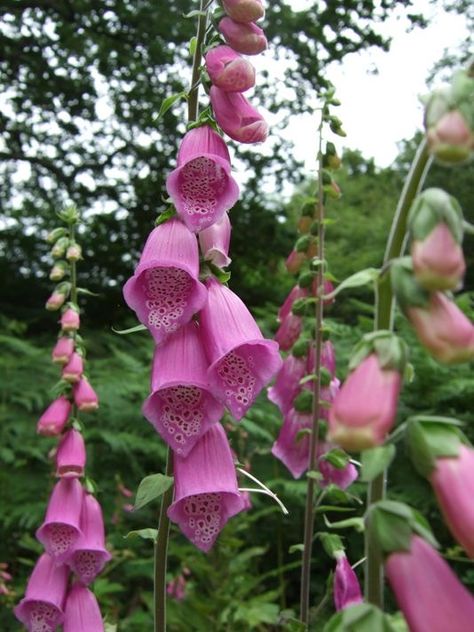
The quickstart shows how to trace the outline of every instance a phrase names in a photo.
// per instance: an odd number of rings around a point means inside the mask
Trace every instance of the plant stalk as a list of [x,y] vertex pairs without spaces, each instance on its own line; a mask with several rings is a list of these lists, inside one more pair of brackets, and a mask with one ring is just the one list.
[[212,1],[205,4],[205,0],[200,0],[199,14],[196,38],[196,45],[193,58],[191,86],[188,96],[188,122],[196,121],[199,113],[199,103],[198,99],[199,93],[199,87],[200,71],[202,55],[202,45],[205,37],[208,13],[208,10]]
[[[158,532],[155,544],[154,567],[154,632],[165,632],[166,628],[166,579],[167,557],[170,523],[167,515],[167,511],[172,501],[173,495],[173,485],[163,494],[161,503],[158,527]],[[166,467],[166,476],[173,476],[173,451],[168,447]]]

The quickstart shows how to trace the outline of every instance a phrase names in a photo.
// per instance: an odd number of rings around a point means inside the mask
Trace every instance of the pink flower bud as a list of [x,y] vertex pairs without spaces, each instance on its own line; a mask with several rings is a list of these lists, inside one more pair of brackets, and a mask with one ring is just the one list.
[[441,292],[436,292],[431,295],[428,305],[424,307],[407,307],[406,313],[420,340],[432,356],[440,362],[448,364],[470,361],[474,356],[474,326],[459,308]]
[[222,4],[225,11],[231,18],[240,23],[245,23],[254,22],[264,17],[265,13],[261,0],[223,0]]
[[56,455],[56,476],[68,478],[82,477],[84,473],[84,469],[86,461],[86,451],[82,433],[74,429],[70,429],[62,438],[59,444]]
[[80,323],[80,318],[78,312],[72,308],[68,308],[63,314],[60,321],[62,329],[65,331],[75,331],[79,329]]
[[361,591],[358,579],[356,574],[352,568],[344,552],[337,554],[337,559],[334,580],[334,603],[337,612],[343,609],[363,602]]
[[56,291],[54,291],[48,299],[45,306],[47,310],[51,311],[55,311],[59,309],[64,303],[66,299],[66,294]]
[[462,162],[468,159],[474,147],[474,134],[465,118],[459,110],[447,111],[427,132],[427,139],[430,150],[439,160],[449,163],[457,163]]
[[329,414],[329,426],[328,439],[336,443],[346,450],[353,451],[359,451],[382,444],[386,434],[394,423],[397,407],[398,396],[401,385],[401,377],[399,371],[392,369],[382,369],[376,354],[372,353],[362,361],[348,377],[335,398],[334,402]]
[[267,40],[262,29],[252,22],[248,23],[240,23],[235,21],[228,17],[224,17],[219,23],[218,27],[228,44],[237,52],[248,55],[254,55],[262,53],[268,46]]
[[40,418],[37,424],[37,432],[44,436],[54,436],[60,434],[68,421],[71,410],[71,404],[67,398],[62,396],[53,401]]
[[358,473],[356,468],[353,463],[349,462],[342,468],[336,467],[322,457],[337,446],[326,442],[321,442],[318,447],[318,469],[322,476],[322,478],[319,483],[322,488],[332,484],[336,485],[345,491],[358,477]]
[[66,253],[66,259],[69,261],[78,261],[81,257],[82,252],[81,248],[78,244],[74,243],[69,246]]
[[59,364],[66,364],[69,360],[74,350],[74,339],[67,337],[60,337],[52,351],[52,362]]
[[417,281],[425,288],[429,290],[439,290],[454,289],[459,286],[465,271],[465,263],[462,248],[454,238],[448,226],[444,222],[437,224],[424,240],[414,240],[411,250],[414,273]]
[[460,543],[470,558],[474,558],[474,450],[462,444],[457,457],[443,457],[436,459],[436,466],[429,478],[442,511],[444,519],[456,540]]
[[297,274],[300,270],[303,264],[306,260],[306,255],[304,252],[300,252],[293,250],[288,257],[285,263],[287,269],[290,274]]
[[268,135],[268,126],[262,116],[241,93],[230,93],[222,90],[216,86],[212,86],[210,90],[210,98],[215,117],[218,124],[226,134],[236,141],[244,143],[259,143],[265,141]]
[[98,603],[93,593],[87,588],[79,583],[73,585],[68,594],[65,607],[64,623],[63,632],[104,632],[104,626]]
[[205,260],[210,261],[215,265],[222,268],[227,266],[232,262],[228,255],[231,232],[231,225],[229,217],[226,212],[220,221],[216,222],[208,228],[199,233],[199,241],[202,254]]
[[93,411],[97,409],[99,405],[98,396],[86,378],[82,377],[74,386],[73,393],[75,403],[79,410],[87,412]]
[[280,350],[287,351],[291,349],[291,348],[298,339],[302,330],[302,318],[291,313],[286,316],[275,334],[274,339],[278,343]]
[[249,61],[238,54],[232,48],[223,45],[211,49],[205,56],[206,69],[213,84],[225,91],[230,92],[243,92],[254,86],[255,82],[255,69]]
[[78,382],[82,376],[83,370],[83,358],[79,353],[75,352],[71,356],[69,361],[64,367],[62,373],[62,379],[68,382],[73,383]]

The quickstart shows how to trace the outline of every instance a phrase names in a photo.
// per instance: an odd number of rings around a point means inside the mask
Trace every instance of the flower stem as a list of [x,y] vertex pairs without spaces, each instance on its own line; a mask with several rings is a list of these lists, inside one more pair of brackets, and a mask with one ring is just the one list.
[[[166,628],[166,577],[167,557],[169,534],[170,522],[167,513],[173,497],[173,485],[163,495],[161,503],[158,527],[158,532],[155,544],[154,559],[154,632],[165,632]],[[173,476],[173,451],[168,447],[166,467],[166,476]]]
[[[384,256],[384,268],[393,259],[402,255],[404,248],[408,213],[412,203],[422,186],[430,166],[431,162],[425,139],[419,146],[404,184],[393,220]],[[384,578],[382,557],[378,547],[373,547],[366,535],[365,548],[366,561],[365,566],[365,597],[367,601],[383,609],[383,588]],[[393,330],[393,295],[389,275],[386,271],[379,278],[376,290],[375,330],[386,329]],[[386,483],[386,472],[384,471],[369,484],[367,503],[368,508],[385,497]]]
[[[315,338],[315,361],[314,372],[315,376],[313,394],[312,421],[308,468],[311,473],[317,469],[317,452],[319,437],[320,402],[321,386],[321,360],[323,309],[323,300],[317,296],[322,294],[324,281],[323,266],[319,265],[317,273],[316,282],[316,292],[315,315],[316,321],[314,334]],[[314,523],[314,511],[315,479],[308,476],[304,525],[304,536],[301,575],[300,610],[300,619],[307,627],[309,620],[310,577]],[[322,177],[323,171],[322,140],[323,112],[321,118],[319,126],[318,169],[318,184],[317,201],[315,209],[314,218],[318,225],[318,239],[317,256],[320,262],[324,261],[324,224],[323,187]]]
[[199,105],[198,100],[200,71],[202,55],[202,45],[205,37],[208,13],[209,8],[212,1],[205,3],[205,0],[200,0],[199,14],[196,38],[196,43],[193,60],[191,86],[188,96],[188,122],[197,120],[199,111]]

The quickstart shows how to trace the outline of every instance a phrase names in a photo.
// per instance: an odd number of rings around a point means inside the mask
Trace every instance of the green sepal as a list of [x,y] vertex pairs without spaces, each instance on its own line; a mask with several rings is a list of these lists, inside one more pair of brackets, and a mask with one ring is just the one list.
[[345,548],[340,537],[336,534],[325,532],[320,532],[316,534],[316,537],[320,539],[323,547],[328,556],[337,559],[339,553],[344,552]]
[[303,272],[299,275],[298,282],[298,284],[300,288],[309,288],[312,284],[315,277],[315,272],[308,270]]
[[293,406],[296,411],[302,413],[311,413],[313,405],[314,396],[312,392],[308,390],[304,390],[296,396],[293,402]]
[[312,297],[308,298],[299,298],[294,301],[291,310],[294,315],[301,316],[307,315],[312,312],[315,304],[315,298]]
[[344,609],[332,616],[323,629],[323,632],[397,632],[385,614],[375,606],[365,603],[361,603]]
[[307,234],[302,236],[297,240],[295,244],[295,248],[296,252],[306,252],[313,238],[309,235]]
[[349,363],[349,370],[352,371],[368,356],[373,353],[376,353],[381,368],[385,370],[395,370],[403,375],[408,359],[408,348],[404,340],[389,330],[379,330],[365,335],[362,338],[355,346],[351,355]]
[[326,461],[337,469],[344,469],[350,461],[350,457],[345,451],[340,448],[334,448],[328,452],[324,454],[319,458]]
[[143,539],[147,539],[151,540],[155,542],[158,534],[158,530],[153,528],[144,528],[146,529],[135,530],[128,532],[123,538],[126,539],[133,537],[139,537]]
[[459,427],[460,422],[449,418],[433,417],[420,415],[411,418],[407,421],[406,438],[411,459],[414,466],[421,475],[428,478],[436,466],[436,459],[442,457],[457,457],[464,437]]
[[320,369],[320,382],[322,387],[328,387],[332,381],[332,377],[331,373],[326,367],[322,366]]
[[408,226],[412,239],[419,240],[424,240],[439,223],[446,223],[448,226],[455,240],[460,244],[463,238],[463,215],[461,207],[456,199],[442,189],[433,187],[425,190],[416,197],[410,209],[408,217]]
[[361,469],[360,478],[360,482],[370,482],[389,467],[395,456],[396,450],[395,446],[392,443],[387,445],[379,446],[369,449],[363,451],[361,455],[361,461],[362,465]]
[[67,234],[67,229],[63,227],[58,227],[54,229],[49,233],[48,234],[46,238],[47,243],[54,243],[59,239]]
[[176,209],[173,207],[169,207],[169,208],[161,213],[160,214],[155,221],[155,226],[158,226],[166,222],[177,215]]
[[74,204],[72,204],[57,213],[58,217],[63,221],[70,225],[76,224],[80,220],[80,216],[79,212],[77,208]]
[[419,284],[414,277],[411,257],[403,257],[393,261],[390,267],[390,278],[393,292],[402,311],[406,312],[409,307],[420,307],[425,308],[429,305],[430,293]]
[[55,243],[51,251],[51,255],[55,258],[60,258],[64,256],[66,251],[69,244],[69,239],[66,235],[58,239]]
[[54,292],[57,292],[64,295],[65,296],[69,295],[69,294],[71,290],[71,283],[66,281],[67,282],[62,282],[55,286]]
[[308,338],[302,338],[300,337],[295,343],[292,348],[291,353],[295,358],[299,358],[307,356],[309,351],[310,341]]

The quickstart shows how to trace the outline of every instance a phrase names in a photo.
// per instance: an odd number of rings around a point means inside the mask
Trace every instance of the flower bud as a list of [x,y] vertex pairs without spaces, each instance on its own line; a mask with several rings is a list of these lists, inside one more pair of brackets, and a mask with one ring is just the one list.
[[254,22],[264,17],[265,13],[261,0],[222,0],[223,7],[225,11],[231,18],[237,22],[244,23]]
[[59,444],[56,455],[56,476],[68,478],[81,477],[84,475],[84,469],[86,461],[86,452],[84,440],[82,434],[77,430],[71,428],[63,436]]
[[74,350],[74,339],[66,337],[60,337],[52,351],[52,362],[59,364],[66,364],[69,360]]
[[81,258],[82,252],[81,246],[79,244],[75,243],[70,243],[70,244],[67,249],[66,255],[66,259],[69,261],[73,262],[77,261]]
[[56,290],[50,295],[45,305],[45,306],[48,311],[55,311],[59,309],[64,303],[66,299],[66,295]]
[[37,424],[37,433],[45,436],[54,436],[60,434],[68,421],[71,410],[71,404],[67,398],[62,396],[53,401],[40,418]]
[[98,396],[86,378],[82,377],[74,386],[73,392],[74,396],[74,400],[76,405],[80,411],[88,412],[96,410],[99,405]]
[[69,307],[62,315],[60,323],[63,331],[78,331],[80,324],[80,319],[79,314],[76,310],[71,307]]
[[344,552],[338,552],[336,559],[337,559],[334,580],[334,601],[336,612],[356,604],[363,602],[362,594],[357,576],[351,566]]
[[55,281],[60,281],[66,274],[68,270],[68,265],[66,261],[56,261],[52,269],[49,276],[50,280]]
[[63,257],[68,247],[69,243],[69,238],[65,236],[57,240],[52,249],[51,254],[54,258],[58,258]]
[[262,53],[268,46],[267,40],[262,29],[252,22],[246,23],[240,23],[228,17],[224,17],[219,23],[218,27],[225,39],[228,45],[232,47],[237,52],[248,55],[254,55]]
[[425,190],[416,197],[410,209],[408,219],[408,226],[411,237],[416,241],[425,239],[439,223],[445,223],[448,227],[454,240],[460,245],[463,237],[463,215],[462,210],[457,200],[442,189],[433,187]]
[[263,117],[240,92],[225,92],[216,86],[212,86],[210,90],[210,98],[215,118],[218,124],[229,137],[239,142],[248,144],[259,143],[265,141],[268,135],[268,126]]
[[46,240],[49,243],[55,243],[57,240],[66,235],[67,231],[64,227],[58,227],[54,229],[47,235]]
[[232,48],[223,45],[211,49],[205,56],[206,69],[213,84],[226,92],[243,92],[254,86],[255,82],[255,69],[249,61],[235,52]]
[[447,224],[439,223],[423,241],[414,241],[411,247],[414,275],[419,284],[429,290],[444,290],[457,288],[461,282],[465,271],[465,263],[462,249],[453,236]]
[[297,250],[293,250],[288,257],[285,263],[286,268],[290,274],[297,274],[306,260],[306,254],[303,252],[298,252]]
[[79,382],[83,372],[83,358],[79,353],[75,352],[71,356],[69,361],[64,367],[62,373],[62,379],[70,383],[74,383]]

